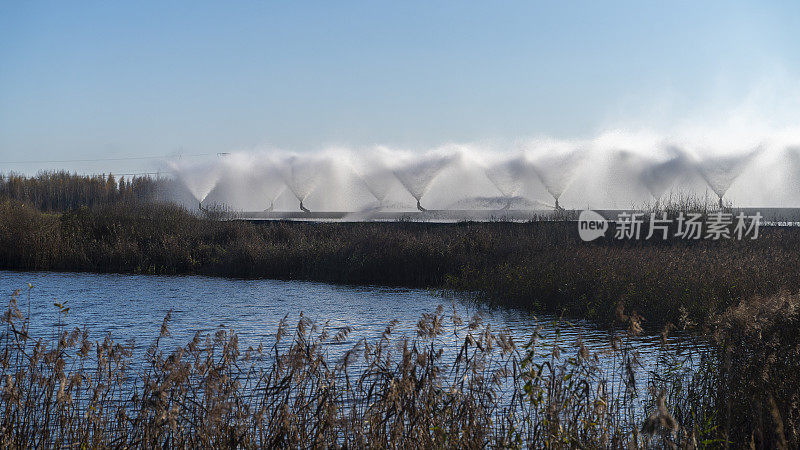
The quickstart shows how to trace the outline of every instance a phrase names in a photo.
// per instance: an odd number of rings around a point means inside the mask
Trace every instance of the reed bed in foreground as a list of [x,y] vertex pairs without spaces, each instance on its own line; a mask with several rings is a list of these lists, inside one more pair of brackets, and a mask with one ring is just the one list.
[[[441,308],[420,318],[413,338],[395,337],[395,322],[373,339],[350,340],[350,328],[333,328],[301,318],[295,327],[282,321],[269,347],[240,349],[236,333],[222,328],[212,335],[198,335],[182,348],[166,349],[162,341],[169,333],[169,314],[145,357],[144,368],[134,369],[132,348],[107,337],[93,342],[87,330],[58,325],[54,340],[30,335],[27,320],[12,297],[0,339],[0,438],[4,447],[50,448],[71,446],[118,447],[434,448],[531,447],[667,447],[690,448],[725,445],[797,446],[797,408],[797,363],[798,296],[785,295],[739,307],[719,318],[717,342],[703,352],[686,353],[665,343],[654,367],[644,370],[630,338],[641,330],[639,314],[618,309],[617,315],[627,328],[610,334],[604,354],[591,353],[582,343],[567,349],[558,338],[543,341],[540,330],[521,343],[501,330],[493,331],[476,317],[463,319]],[[750,307],[762,311],[756,326],[739,327]],[[764,349],[773,349],[767,361],[761,361]],[[446,349],[453,336],[461,345]],[[347,351],[333,352],[338,347],[347,342]]]

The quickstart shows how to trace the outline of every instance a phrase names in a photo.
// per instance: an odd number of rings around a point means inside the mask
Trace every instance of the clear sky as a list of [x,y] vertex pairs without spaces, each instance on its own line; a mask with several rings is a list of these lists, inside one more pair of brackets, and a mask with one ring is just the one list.
[[738,101],[775,72],[795,83],[800,77],[800,2],[671,1],[451,2],[413,1],[369,2],[213,1],[47,2],[0,0],[0,172],[60,168],[73,170],[136,171],[154,167],[150,160],[26,163],[18,162],[214,153],[269,145],[300,151],[326,146],[383,144],[421,148],[451,141],[503,141],[544,134],[560,137],[588,136],[612,124],[667,121],[709,105]]

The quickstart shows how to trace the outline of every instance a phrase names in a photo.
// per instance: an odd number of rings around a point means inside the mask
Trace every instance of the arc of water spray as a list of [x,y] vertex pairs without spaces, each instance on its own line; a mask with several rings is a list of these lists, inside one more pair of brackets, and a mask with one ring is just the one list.
[[662,196],[681,174],[685,174],[689,171],[690,167],[687,157],[680,149],[674,146],[663,147],[666,156],[659,157],[648,154],[642,154],[627,150],[618,150],[617,156],[626,169],[634,173],[636,181],[645,188],[655,201],[659,201]]
[[[319,168],[315,167],[315,161],[308,161],[309,166],[308,169],[312,171],[308,176],[303,179],[298,179],[298,168],[297,166],[298,160],[297,156],[290,156],[286,162],[288,170],[280,171],[286,185],[299,201],[299,207],[301,211],[308,213],[310,210],[304,206],[304,202],[316,187]],[[305,184],[305,188],[300,187]]]
[[743,154],[709,157],[696,161],[696,167],[699,173],[719,198],[719,207],[724,208],[723,198],[731,186],[752,160],[762,152],[764,147],[762,144]]
[[790,175],[789,183],[797,190],[800,190],[800,168],[800,146],[795,146],[784,149],[787,155],[788,168]]
[[640,179],[653,197],[657,201],[662,197],[664,193],[675,181],[681,174],[687,172],[689,164],[686,154],[676,147],[671,146],[666,150],[670,155],[668,159],[661,161],[650,161],[647,167],[640,174]]
[[519,156],[492,164],[481,163],[485,175],[506,201],[502,209],[506,210],[510,208],[512,200],[517,196],[522,185],[526,173],[529,168],[523,154]]
[[[355,167],[352,163],[348,163],[350,169],[356,177],[367,190],[378,202],[378,207],[383,207],[385,199],[388,194],[388,191],[380,192],[380,190],[373,185],[370,175],[363,174],[362,172]],[[392,172],[388,172],[388,175],[393,176]]]
[[177,177],[198,203],[199,210],[205,210],[202,204],[203,202],[216,185],[221,175],[221,167],[217,164],[204,163],[200,164],[187,164],[182,161],[170,161],[169,166],[171,170]]
[[393,169],[392,172],[395,176],[406,189],[416,200],[416,206],[419,211],[424,212],[428,210],[421,205],[421,199],[425,194],[433,181],[442,171],[454,162],[461,159],[461,153],[438,155],[428,156],[424,159],[407,162],[398,168]]
[[584,151],[582,148],[572,148],[566,152],[558,153],[554,153],[553,150],[545,154],[540,150],[539,154],[530,156],[527,160],[533,170],[537,175],[547,191],[555,199],[555,210],[564,210],[559,204],[559,199],[571,182],[578,167],[579,157]]
[[278,189],[276,193],[270,200],[270,206],[263,211],[268,212],[272,212],[274,209],[274,203],[281,194],[285,191],[286,187],[285,184]]
[[[484,173],[488,179],[475,186],[485,187],[490,193],[496,189],[503,197],[482,197],[483,191],[475,199],[482,199],[500,207],[503,200],[509,209],[513,199],[520,199],[518,191],[530,180],[538,179],[555,202],[555,207],[560,209],[560,198],[587,162],[593,162],[620,148],[630,149],[628,159],[614,159],[626,165],[624,175],[642,195],[650,194],[657,202],[668,188],[679,183],[699,183],[703,180],[722,202],[732,184],[757,158],[760,164],[782,164],[788,183],[799,181],[797,144],[792,139],[778,144],[767,141],[778,159],[760,158],[763,146],[749,147],[746,152],[715,154],[704,147],[687,142],[682,146],[650,141],[640,146],[638,142],[623,145],[593,141],[542,141],[529,149],[523,148],[521,156],[502,154],[490,156],[472,151],[466,146],[450,146],[422,154],[412,154],[386,150],[386,154],[369,153],[354,161],[352,172],[337,164],[339,153],[287,155],[283,153],[245,154],[232,153],[229,157],[201,163],[181,161],[167,162],[180,183],[180,193],[191,193],[200,209],[206,204],[219,200],[261,209],[269,204],[268,210],[274,210],[277,198],[288,189],[296,197],[302,211],[309,211],[305,204],[309,195],[325,186],[323,204],[329,200],[346,175],[347,187],[355,187],[362,194],[370,194],[382,205],[391,183],[400,184],[416,201],[417,210],[425,211],[421,201],[433,185],[448,188],[435,181],[442,173],[456,167],[455,162],[468,157],[464,166],[470,171],[452,173],[461,176]],[[785,189],[786,181],[777,179],[770,183],[760,183],[770,189]],[[607,179],[616,185],[621,181],[608,174]],[[456,195],[466,196],[468,191],[457,190]],[[466,186],[457,181],[453,189]],[[597,201],[595,195],[586,201]],[[601,166],[604,171],[614,167]]]

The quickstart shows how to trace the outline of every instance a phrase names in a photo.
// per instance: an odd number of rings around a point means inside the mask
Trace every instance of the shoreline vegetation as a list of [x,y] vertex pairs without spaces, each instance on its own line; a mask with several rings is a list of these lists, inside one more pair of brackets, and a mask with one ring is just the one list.
[[[93,344],[85,330],[59,330],[56,342],[27,335],[27,321],[12,298],[2,335],[0,389],[3,445],[18,447],[80,442],[101,445],[390,447],[416,441],[420,447],[544,446],[563,447],[674,446],[684,448],[734,446],[789,448],[800,446],[800,312],[800,229],[764,228],[757,240],[687,241],[579,241],[574,223],[553,221],[438,224],[401,222],[373,223],[243,222],[194,213],[158,200],[163,187],[143,181],[44,173],[37,178],[0,177],[0,269],[206,275],[248,278],[271,278],[432,288],[496,305],[584,319],[610,327],[609,353],[619,364],[602,368],[586,349],[538,348],[534,342],[517,343],[439,312],[421,318],[416,341],[390,345],[387,335],[359,343],[341,360],[330,360],[325,343],[345,339],[347,330],[327,330],[303,320],[291,333],[285,324],[278,333],[290,346],[257,352],[240,350],[230,330],[197,339],[173,353],[159,348],[157,338],[145,373],[135,374],[135,383],[124,384],[131,349],[107,339]],[[710,344],[699,361],[687,361],[679,349],[664,349],[655,370],[637,368],[635,349],[625,345],[626,334],[615,334],[621,324],[629,334],[668,332],[676,326],[704,336]],[[435,336],[458,331],[464,339],[460,366],[444,365]],[[498,402],[500,379],[512,383],[513,403]],[[647,376],[648,392],[629,393],[633,378]],[[348,368],[358,358],[368,374],[350,377]],[[703,207],[689,202],[665,208],[669,212]],[[614,391],[622,396],[610,396],[611,380],[620,380]],[[250,359],[272,361],[256,369]],[[535,363],[530,352],[551,358]],[[254,397],[247,393],[256,386],[263,391]]]
[[[97,342],[87,329],[66,327],[66,308],[59,306],[59,320],[50,338],[29,334],[29,320],[17,306],[18,290],[2,318],[0,349],[0,440],[6,448],[57,448],[79,444],[87,447],[242,448],[705,448],[710,447],[795,448],[800,444],[800,402],[798,360],[800,349],[800,296],[784,294],[745,302],[714,319],[713,344],[694,352],[669,343],[666,327],[655,364],[644,368],[631,338],[642,332],[639,315],[617,312],[624,331],[610,333],[606,348],[594,354],[581,343],[569,349],[560,342],[558,329],[537,331],[525,342],[516,342],[511,336],[481,323],[479,316],[466,319],[441,308],[420,318],[414,339],[393,337],[394,321],[377,337],[349,340],[350,327],[331,327],[302,318],[294,328],[284,320],[275,332],[273,346],[241,349],[234,331],[222,326],[213,334],[197,334],[187,345],[172,350],[159,342],[169,334],[170,312],[146,353],[143,369],[133,370],[133,347],[115,342],[110,334]],[[462,342],[453,361],[444,359],[445,336]],[[331,356],[329,346],[345,344],[341,355]]]
[[800,291],[800,229],[793,227],[764,227],[756,240],[684,241],[620,241],[605,238],[588,244],[578,238],[575,223],[551,221],[522,223],[500,222],[476,223],[335,223],[272,221],[259,223],[203,217],[171,204],[128,201],[48,213],[15,200],[0,200],[0,269],[180,275],[189,274],[243,278],[273,278],[349,284],[369,284],[434,289],[473,297],[489,304],[586,319],[605,326],[613,323],[618,305],[642,315],[644,327],[656,331],[668,323],[683,321],[705,326],[715,316],[753,296],[771,296],[783,290]]
[[510,223],[506,222],[444,224],[414,223],[334,223],[274,222],[254,223],[203,218],[171,205],[131,203],[80,209],[57,214],[44,213],[14,201],[0,202],[0,268],[11,270],[37,270],[177,275],[192,274],[241,278],[265,278],[439,289],[472,296],[494,305],[591,320],[600,324],[612,324],[618,304],[642,314],[645,327],[654,329],[683,320],[702,325],[731,306],[756,295],[769,296],[783,290],[800,291],[800,228],[763,228],[757,240],[622,242],[611,240],[586,243],[578,239],[575,223],[557,222]]

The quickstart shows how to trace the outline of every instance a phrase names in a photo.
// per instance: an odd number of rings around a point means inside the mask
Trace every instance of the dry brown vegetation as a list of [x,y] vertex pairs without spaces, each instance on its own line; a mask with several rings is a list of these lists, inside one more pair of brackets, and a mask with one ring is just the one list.
[[[133,349],[112,340],[93,341],[86,330],[57,329],[56,339],[29,335],[28,321],[12,299],[0,343],[0,436],[8,447],[106,446],[301,447],[692,447],[748,446],[758,448],[800,447],[800,366],[800,295],[786,293],[800,291],[800,232],[795,228],[765,228],[758,240],[623,242],[603,239],[590,244],[579,241],[573,224],[563,222],[426,224],[414,223],[251,223],[194,215],[181,208],[118,194],[130,188],[95,179],[101,201],[82,208],[79,188],[62,209],[46,206],[59,192],[39,195],[56,177],[15,193],[37,201],[0,200],[0,269],[64,270],[261,277],[440,288],[501,305],[584,318],[613,327],[622,322],[628,331],[610,335],[605,354],[595,355],[585,349],[543,345],[536,335],[527,342],[515,342],[506,334],[439,312],[421,318],[415,340],[393,338],[391,323],[383,336],[351,342],[346,329],[332,329],[303,320],[294,328],[280,327],[274,347],[240,350],[235,333],[222,329],[213,336],[199,336],[180,350],[165,349],[156,338],[143,370],[133,369]],[[644,330],[670,329],[670,323],[693,329],[708,341],[694,352],[664,346],[655,368],[641,368],[629,337]],[[455,333],[461,343],[456,361],[447,360],[443,336]],[[330,351],[344,342],[352,346],[343,356]]]
[[[770,447],[789,445],[794,448],[800,447],[800,295],[781,294],[765,298],[755,298],[730,309],[715,320],[715,340],[720,353],[719,384],[716,394],[720,407],[724,408],[726,420],[723,425],[729,435],[752,442],[770,443]],[[746,431],[752,431],[753,435],[748,435]]]
[[697,324],[706,324],[725,309],[755,295],[771,296],[783,289],[800,290],[800,228],[764,228],[758,240],[621,242],[613,239],[586,244],[578,239],[575,224],[563,222],[430,224],[426,223],[326,223],[280,222],[256,223],[207,219],[170,205],[131,203],[79,209],[51,215],[13,201],[0,202],[0,269],[117,272],[156,274],[198,274],[251,278],[300,279],[340,283],[395,285],[444,289],[477,295],[483,301],[535,311],[590,319],[601,324],[613,324],[616,305],[622,300],[628,309],[636,309],[645,318],[644,326],[656,331],[668,322],[676,323],[684,315]]
[[[577,348],[564,348],[556,330],[544,341],[539,330],[524,343],[482,324],[479,318],[462,319],[441,309],[420,318],[415,339],[394,337],[392,322],[381,336],[350,341],[348,328],[332,328],[302,318],[294,328],[283,322],[269,347],[240,349],[236,334],[224,328],[210,336],[198,335],[183,348],[166,349],[159,341],[169,334],[169,315],[148,352],[144,369],[133,370],[132,348],[114,341],[110,335],[93,342],[87,330],[58,327],[55,340],[28,335],[28,321],[12,297],[0,341],[0,437],[5,447],[47,448],[68,446],[225,447],[439,448],[526,447],[669,447],[692,448],[724,445],[766,447],[798,446],[797,421],[798,344],[799,296],[784,295],[733,308],[717,320],[716,344],[690,352],[664,343],[655,368],[644,370],[629,338],[640,330],[639,316],[618,311],[628,330],[610,334],[607,348],[597,355],[578,343]],[[462,343],[459,349],[445,349],[444,337],[454,335]],[[348,342],[347,350],[334,355],[331,349]],[[458,351],[457,357],[444,357],[446,351]],[[646,393],[637,381],[646,378]]]

